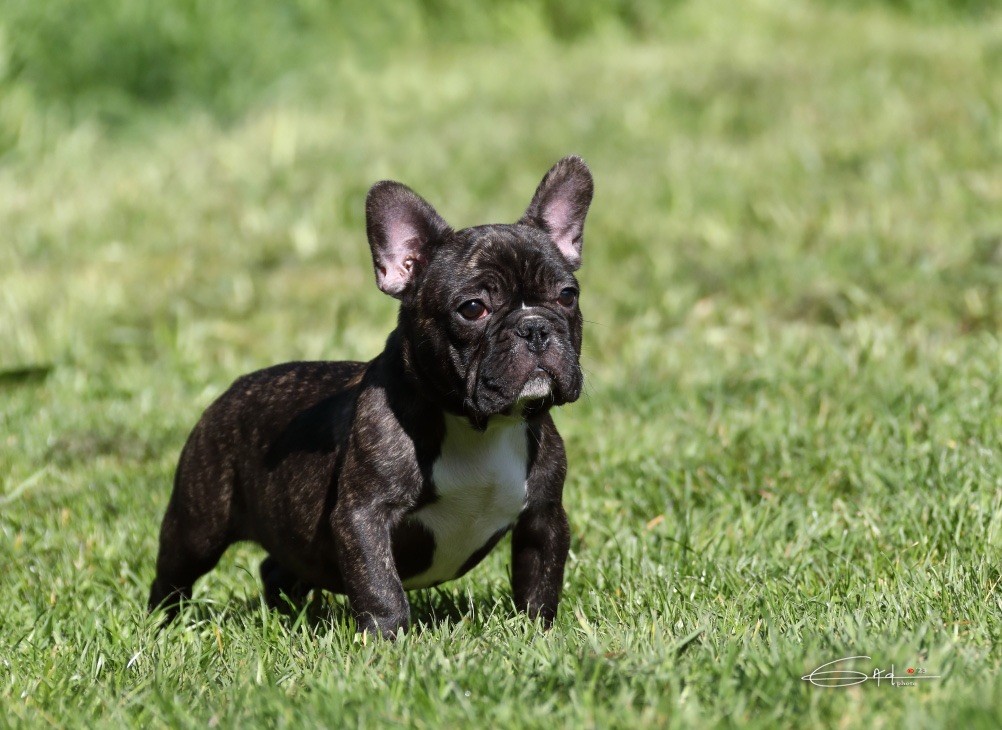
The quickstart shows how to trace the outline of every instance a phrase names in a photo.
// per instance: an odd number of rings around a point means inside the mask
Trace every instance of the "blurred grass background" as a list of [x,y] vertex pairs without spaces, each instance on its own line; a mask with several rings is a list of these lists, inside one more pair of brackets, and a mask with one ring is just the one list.
[[174,102],[206,108],[223,117],[231,117],[260,99],[263,91],[310,66],[350,58],[372,64],[386,62],[407,49],[426,49],[443,44],[511,44],[547,38],[569,43],[603,30],[640,38],[653,36],[664,21],[665,9],[672,4],[637,0],[587,0],[576,4],[546,0],[506,0],[484,6],[452,0],[424,0],[412,3],[358,0],[220,1],[188,0],[166,3],[107,0],[37,2],[14,0],[6,5],[3,83],[11,90],[23,90],[29,100],[8,116],[16,123],[5,130],[9,146],[17,141],[16,117],[56,104],[75,118],[95,113],[118,122],[140,107],[162,106]]
[[[0,8],[0,606],[0,701],[14,721],[182,724],[361,720],[438,725],[487,718],[502,724],[796,726],[831,723],[933,727],[948,721],[992,728],[1000,718],[1002,498],[999,329],[1002,309],[1002,17],[989,0],[783,1],[506,0],[483,7],[451,0],[417,2],[8,0]],[[469,577],[416,601],[416,619],[448,615],[395,647],[358,647],[341,615],[318,627],[256,612],[255,549],[239,547],[199,587],[205,611],[156,635],[141,614],[176,453],[202,409],[241,372],[300,358],[368,359],[378,352],[395,316],[394,302],[375,290],[364,233],[363,196],[373,180],[390,177],[414,186],[455,226],[517,219],[547,166],[570,152],[584,155],[597,178],[582,273],[587,396],[558,416],[573,466],[566,493],[575,539],[561,620],[544,642],[507,611],[505,550]],[[923,660],[947,678],[916,691],[812,692],[798,678],[821,662],[863,652],[880,664]]]
[[[410,4],[381,0],[246,0],[173,0],[169,2],[106,0],[7,0],[0,16],[0,88],[3,98],[0,154],[24,146],[28,128],[49,115],[67,116],[72,122],[95,115],[110,125],[124,123],[139,110],[176,103],[209,110],[223,118],[232,118],[267,94],[268,89],[314,65],[349,58],[379,64],[397,56],[406,48],[426,49],[443,45],[511,45],[547,39],[569,44],[598,34],[613,34],[637,41],[653,41],[669,28],[671,11],[682,0],[583,0],[574,4],[558,0],[503,0],[483,6],[454,0],[418,0]],[[883,6],[910,18],[928,22],[962,19],[972,23],[985,18],[996,3],[990,0],[829,0],[829,5],[863,9]]]

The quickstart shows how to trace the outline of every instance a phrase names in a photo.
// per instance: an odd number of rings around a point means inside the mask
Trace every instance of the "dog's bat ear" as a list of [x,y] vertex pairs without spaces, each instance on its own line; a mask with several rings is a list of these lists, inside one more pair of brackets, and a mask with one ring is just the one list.
[[546,174],[539,185],[529,206],[518,223],[538,227],[547,233],[573,269],[579,268],[581,261],[584,223],[593,196],[594,186],[592,175],[584,161],[579,156],[568,156],[556,163]]
[[381,291],[400,299],[427,261],[432,246],[451,230],[449,226],[428,203],[406,186],[395,181],[381,181],[371,187],[366,198],[366,227],[377,283]]

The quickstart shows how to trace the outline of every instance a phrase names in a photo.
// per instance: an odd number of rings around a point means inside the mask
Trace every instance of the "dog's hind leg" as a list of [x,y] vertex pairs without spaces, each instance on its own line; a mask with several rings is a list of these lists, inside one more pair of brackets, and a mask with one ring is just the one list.
[[168,621],[177,615],[180,601],[190,599],[195,581],[214,568],[230,543],[225,534],[208,534],[189,530],[190,526],[169,508],[162,525],[155,579],[152,584],[147,608],[152,612],[159,607],[164,607]]
[[215,567],[228,546],[238,539],[231,532],[233,472],[226,467],[197,469],[198,464],[193,462],[193,437],[183,452],[175,480],[174,491],[162,522],[155,580],[152,584],[148,602],[149,612],[163,606],[169,621],[177,615],[180,601],[190,599],[195,581]]
[[313,586],[303,580],[294,572],[283,565],[274,557],[270,555],[261,562],[260,573],[264,590],[264,597],[268,607],[285,611],[302,603]]

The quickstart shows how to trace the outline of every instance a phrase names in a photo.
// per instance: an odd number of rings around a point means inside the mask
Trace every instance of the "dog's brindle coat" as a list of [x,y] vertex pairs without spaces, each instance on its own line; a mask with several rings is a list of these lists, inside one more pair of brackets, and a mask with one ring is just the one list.
[[509,529],[513,529],[511,578],[516,607],[549,625],[557,612],[570,533],[561,497],[567,458],[548,410],[579,397],[582,324],[573,272],[580,264],[584,220],[592,197],[592,176],[579,157],[561,159],[544,178],[523,218],[514,225],[486,225],[453,232],[428,203],[400,183],[377,182],[367,198],[367,229],[379,288],[401,300],[398,324],[380,355],[370,362],[301,362],[279,365],[241,377],[205,411],[182,451],[162,529],[156,575],[149,598],[150,611],[164,605],[172,618],[181,598],[190,597],[194,581],[213,568],[230,543],[252,539],[269,552],[260,569],[268,603],[281,606],[281,593],[296,601],[313,587],[346,594],[359,628],[391,636],[410,618],[405,590],[429,586],[463,575],[480,561]]

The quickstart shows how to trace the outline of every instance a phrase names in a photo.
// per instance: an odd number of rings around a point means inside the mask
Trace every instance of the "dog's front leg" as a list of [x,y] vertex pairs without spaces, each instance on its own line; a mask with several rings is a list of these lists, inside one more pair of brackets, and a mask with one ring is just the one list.
[[562,589],[564,570],[570,543],[570,528],[562,502],[563,486],[567,471],[567,463],[563,443],[550,418],[546,416],[532,432],[537,454],[530,472],[527,485],[528,497],[526,506],[519,516],[513,531],[511,581],[514,601],[517,608],[533,618],[542,618],[545,627],[549,628],[556,615]]
[[367,504],[363,506],[346,504],[338,507],[333,514],[332,525],[338,549],[338,560],[346,593],[360,632],[367,631],[391,638],[409,623],[409,605],[392,556],[390,533],[390,518],[386,510]]
[[538,505],[529,505],[519,518],[514,529],[512,541],[512,584],[513,596],[516,607],[533,618],[541,618],[548,629],[556,615],[562,587],[565,564],[570,545],[570,531],[565,511],[560,502],[549,502]]

